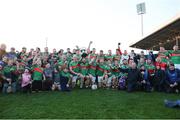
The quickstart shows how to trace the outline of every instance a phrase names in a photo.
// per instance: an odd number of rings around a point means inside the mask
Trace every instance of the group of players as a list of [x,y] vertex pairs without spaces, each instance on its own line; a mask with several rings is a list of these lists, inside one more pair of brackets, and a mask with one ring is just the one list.
[[[53,90],[70,91],[76,87],[83,88],[92,88],[93,85],[97,85],[99,88],[114,89],[121,89],[130,91],[139,90],[151,91],[155,90],[162,91],[169,91],[173,89],[177,92],[179,92],[180,74],[178,69],[180,60],[179,58],[180,53],[178,49],[178,46],[174,45],[174,50],[170,51],[166,51],[163,47],[161,47],[157,57],[155,57],[151,50],[148,55],[144,55],[143,51],[137,55],[133,50],[128,54],[126,49],[122,54],[119,43],[114,56],[109,49],[107,54],[104,54],[102,49],[97,55],[96,48],[90,49],[92,42],[90,42],[88,48],[85,50],[79,49],[78,45],[71,53],[70,49],[69,47],[65,53],[63,49],[61,49],[57,52],[54,48],[52,53],[49,54],[48,47],[44,48],[44,52],[41,52],[40,48],[32,49],[28,53],[25,47],[23,47],[21,52],[16,53],[14,48],[11,48],[11,51],[4,54],[0,60],[0,84],[2,88],[2,93],[12,92],[16,92],[17,90],[21,90],[25,92],[48,90]],[[171,69],[176,72],[171,74]]]

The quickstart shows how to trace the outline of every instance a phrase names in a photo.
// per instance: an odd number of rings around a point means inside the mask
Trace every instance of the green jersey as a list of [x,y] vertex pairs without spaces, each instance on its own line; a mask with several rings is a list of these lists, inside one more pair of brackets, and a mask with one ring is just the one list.
[[68,72],[61,71],[60,74],[62,76],[70,78],[70,73]]
[[113,65],[112,68],[112,74],[116,76],[117,77],[120,75],[119,66],[117,66]]
[[76,55],[78,59],[79,62],[81,59],[81,54],[76,54]]
[[80,63],[80,73],[83,75],[88,75],[89,64],[87,62],[85,63]]
[[95,77],[96,75],[96,70],[97,64],[98,63],[95,62],[91,63],[89,67],[89,72],[88,70],[89,74],[90,74]]
[[70,62],[72,59],[72,54],[68,53],[67,55],[66,53],[68,63],[70,63]]
[[158,53],[158,57],[162,58],[161,59],[161,62],[166,63],[169,61],[165,58],[168,57],[169,54],[168,51],[166,52],[160,52]]
[[105,69],[106,71],[106,66],[103,64],[99,64],[97,67],[97,73],[95,73],[99,76],[103,76],[104,74]]
[[43,68],[36,66],[34,66],[33,69],[33,75],[32,76],[33,80],[35,80],[39,81],[43,79]]
[[57,65],[59,66],[68,65],[70,63],[67,61],[59,60]]
[[145,66],[146,65],[145,62],[143,63],[138,63],[137,69],[138,68],[139,70],[141,66]]
[[5,66],[2,72],[5,77],[10,78],[12,77],[12,72],[16,71],[16,66],[7,66],[9,65]]
[[[120,67],[122,69],[129,69],[129,65],[122,64]],[[126,78],[128,74],[129,73],[120,72],[120,76],[123,77],[125,76]]]
[[77,62],[71,61],[69,65],[69,67],[71,67],[74,72],[79,73],[79,69],[80,71],[79,66],[79,62]]
[[148,73],[151,75],[149,76],[153,76],[155,72],[155,66],[152,64],[146,64],[145,66],[148,71]]
[[105,59],[109,60],[113,60],[113,55],[107,55],[106,54]]
[[172,51],[168,51],[170,52],[170,57],[171,55],[170,60],[175,64],[180,64],[180,50],[174,51],[173,49]]
[[94,53],[90,54],[89,53],[89,58],[90,60],[95,59],[96,59],[97,55],[98,54],[92,54]]
[[121,57],[121,55],[115,55],[114,54],[113,59],[120,61]]
[[0,84],[3,80],[3,72],[4,71],[0,70]]
[[110,65],[106,64],[105,66],[105,70],[110,78],[111,74],[112,76],[111,69]]

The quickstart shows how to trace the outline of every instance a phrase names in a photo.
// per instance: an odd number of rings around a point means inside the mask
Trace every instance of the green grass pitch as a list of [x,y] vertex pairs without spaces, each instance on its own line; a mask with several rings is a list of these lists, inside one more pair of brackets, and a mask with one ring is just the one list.
[[77,118],[127,118],[143,118],[141,119],[148,118],[180,118],[180,109],[172,108],[166,108],[164,105],[164,99],[176,100],[180,98],[180,94],[173,94],[159,93],[155,92],[151,93],[140,92],[128,93],[124,91],[110,90],[105,90],[101,89],[101,90],[76,89],[70,92],[44,92],[28,94],[24,94],[20,93],[4,95],[0,93],[0,118],[16,118],[20,119],[29,118]]

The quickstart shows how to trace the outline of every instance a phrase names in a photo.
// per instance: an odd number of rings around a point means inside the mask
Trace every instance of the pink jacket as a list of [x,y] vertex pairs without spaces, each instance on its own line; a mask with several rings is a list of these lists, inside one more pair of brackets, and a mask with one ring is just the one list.
[[23,75],[22,73],[22,82],[21,87],[28,86],[26,85],[30,84],[31,80],[31,74],[24,73]]

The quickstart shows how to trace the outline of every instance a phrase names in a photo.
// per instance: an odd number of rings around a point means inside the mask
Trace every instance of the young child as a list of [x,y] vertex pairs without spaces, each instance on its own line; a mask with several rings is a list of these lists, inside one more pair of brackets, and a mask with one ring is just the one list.
[[50,63],[48,63],[47,62],[46,67],[43,72],[44,72],[45,77],[45,81],[43,81],[43,90],[48,90],[46,91],[51,90],[52,84],[53,74],[53,70],[51,66],[50,67]]
[[67,67],[63,67],[65,68],[62,68],[62,70],[60,74],[60,79],[61,91],[70,91],[69,86],[69,80],[71,76],[71,73],[70,75],[69,71]]
[[21,82],[22,91],[25,93],[29,93],[27,92],[31,93],[31,86],[32,80],[31,82],[32,78],[31,80],[31,75],[29,71],[29,69],[25,68],[24,73],[22,75],[22,84]]
[[42,90],[42,80],[46,78],[45,77],[43,73],[43,68],[41,66],[41,62],[39,61],[37,61],[33,67],[33,72],[32,76],[33,80],[32,86],[32,90],[38,92]]
[[60,83],[60,74],[58,70],[56,69],[58,68],[54,68],[53,75],[53,80],[52,89],[54,92],[57,88],[57,90],[61,90]]

